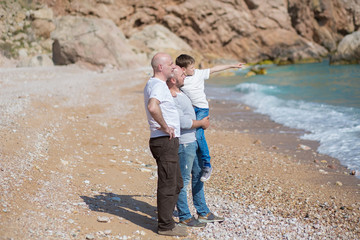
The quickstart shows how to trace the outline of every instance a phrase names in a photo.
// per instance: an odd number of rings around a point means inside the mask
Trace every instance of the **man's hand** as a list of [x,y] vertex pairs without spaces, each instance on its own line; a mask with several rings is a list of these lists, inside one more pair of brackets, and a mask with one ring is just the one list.
[[206,117],[200,120],[201,124],[201,126],[204,130],[208,128],[210,125],[209,116]]
[[193,123],[191,128],[200,128],[200,127],[204,129],[204,130],[207,129],[210,125],[209,116],[207,116],[200,120],[193,120]]
[[156,129],[160,130],[164,131],[164,132],[169,134],[169,140],[172,140],[170,139],[175,138],[175,133],[174,128],[170,127],[163,128],[161,127]]

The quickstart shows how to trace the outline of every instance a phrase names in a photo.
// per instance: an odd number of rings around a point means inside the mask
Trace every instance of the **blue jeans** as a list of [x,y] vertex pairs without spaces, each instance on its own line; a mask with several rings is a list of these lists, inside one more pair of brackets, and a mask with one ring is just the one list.
[[[199,146],[199,150],[201,154],[201,159],[203,162],[203,166],[211,167],[210,160],[211,159],[207,143],[205,138],[204,129],[200,127],[196,129],[196,138]],[[196,115],[196,120],[200,120],[209,115],[209,109],[207,108],[202,108],[194,107],[194,108]]]
[[204,216],[210,212],[210,211],[206,204],[204,192],[204,183],[200,181],[202,173],[202,164],[198,157],[198,145],[196,141],[191,143],[185,144],[180,144],[179,149],[179,157],[181,173],[183,180],[183,186],[178,197],[177,206],[180,221],[186,220],[192,217],[188,206],[187,197],[187,188],[191,178],[192,195],[193,203],[198,215]]

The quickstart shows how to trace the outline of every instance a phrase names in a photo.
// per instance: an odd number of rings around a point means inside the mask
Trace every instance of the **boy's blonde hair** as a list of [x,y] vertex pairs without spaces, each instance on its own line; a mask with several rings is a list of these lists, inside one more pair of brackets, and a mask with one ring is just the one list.
[[190,65],[195,63],[195,59],[192,57],[186,54],[183,54],[179,55],[176,59],[176,65],[177,65],[183,68],[187,68]]

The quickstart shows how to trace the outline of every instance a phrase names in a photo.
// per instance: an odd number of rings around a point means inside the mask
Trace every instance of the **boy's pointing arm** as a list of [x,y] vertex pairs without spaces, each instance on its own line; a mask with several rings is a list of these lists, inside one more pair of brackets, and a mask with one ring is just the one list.
[[229,69],[234,68],[242,68],[245,63],[238,63],[236,64],[220,65],[215,66],[211,68],[210,69],[210,74],[213,73]]

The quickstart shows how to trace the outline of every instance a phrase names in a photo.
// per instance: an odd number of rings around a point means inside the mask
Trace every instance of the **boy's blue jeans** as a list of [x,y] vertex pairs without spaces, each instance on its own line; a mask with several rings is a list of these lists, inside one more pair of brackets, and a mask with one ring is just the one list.
[[179,220],[181,221],[189,219],[192,217],[191,213],[189,209],[187,198],[187,191],[190,180],[191,180],[192,197],[194,206],[196,210],[198,215],[204,216],[210,212],[206,204],[204,193],[204,184],[200,179],[202,175],[202,163],[198,156],[198,145],[196,141],[191,143],[185,144],[180,144],[179,149],[179,157],[181,173],[183,180],[183,186],[178,197],[177,203],[177,207],[179,215]]
[[[200,127],[196,129],[196,138],[199,146],[199,150],[201,154],[201,159],[203,162],[203,166],[211,167],[210,161],[211,157],[210,156],[208,146],[205,137],[204,129]],[[209,115],[209,109],[207,108],[202,108],[194,107],[194,108],[196,115],[196,120],[200,120]]]

